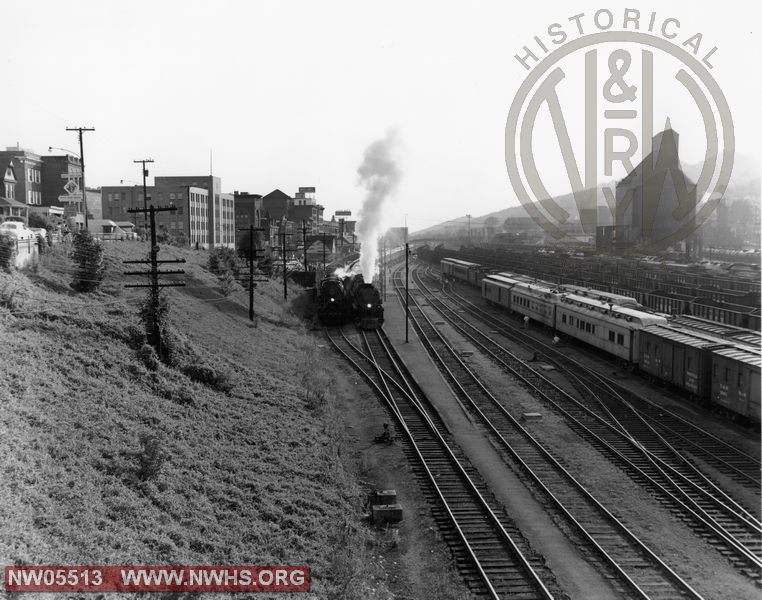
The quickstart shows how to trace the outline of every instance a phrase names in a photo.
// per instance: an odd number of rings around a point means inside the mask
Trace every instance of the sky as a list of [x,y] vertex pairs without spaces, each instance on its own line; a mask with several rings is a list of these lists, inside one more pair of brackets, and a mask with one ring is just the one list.
[[[65,127],[92,126],[97,130],[84,136],[87,186],[139,182],[142,173],[133,160],[152,157],[151,175],[197,175],[210,171],[222,179],[223,192],[244,191],[265,194],[277,188],[291,195],[301,186],[314,186],[329,219],[334,210],[359,210],[365,193],[357,172],[367,147],[393,130],[398,140],[395,154],[401,178],[384,212],[388,225],[420,229],[466,214],[480,215],[519,204],[505,166],[505,127],[509,108],[528,72],[515,58],[536,34],[548,42],[547,26],[558,21],[571,33],[570,16],[585,12],[582,22],[593,31],[592,13],[605,6],[621,22],[625,7],[681,21],[677,43],[701,31],[701,55],[715,46],[710,71],[728,101],[735,127],[736,151],[759,159],[760,44],[756,28],[760,10],[745,2],[592,3],[588,2],[399,2],[259,0],[144,1],[77,0],[69,3],[35,0],[3,3],[5,27],[0,42],[6,84],[0,97],[0,146],[20,145],[45,155],[49,146],[78,150],[77,137]],[[670,116],[681,136],[681,159],[696,163],[703,154],[700,120],[666,78],[655,83],[657,119]],[[569,181],[558,162],[558,142],[548,129],[549,117],[540,112],[534,144],[535,156],[549,158],[541,167],[547,189],[554,194],[569,193]],[[578,135],[583,92],[571,85],[561,95],[572,135]],[[582,71],[568,59],[569,80]],[[606,57],[600,56],[600,71],[606,71]],[[630,77],[637,79],[640,67],[634,66]]]

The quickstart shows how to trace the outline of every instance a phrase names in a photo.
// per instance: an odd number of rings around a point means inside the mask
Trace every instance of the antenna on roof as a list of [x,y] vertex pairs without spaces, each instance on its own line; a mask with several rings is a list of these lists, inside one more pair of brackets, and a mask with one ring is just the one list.
[[213,174],[213,152],[211,147],[210,149],[209,155],[210,167],[210,176],[214,175]]

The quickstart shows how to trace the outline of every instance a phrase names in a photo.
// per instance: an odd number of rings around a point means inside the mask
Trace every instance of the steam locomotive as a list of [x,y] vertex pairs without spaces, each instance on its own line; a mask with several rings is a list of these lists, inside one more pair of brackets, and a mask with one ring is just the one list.
[[327,325],[337,325],[352,321],[359,327],[363,329],[375,329],[383,325],[383,306],[379,291],[371,284],[364,282],[362,274],[354,274],[342,280],[335,276],[327,277],[320,281],[318,296],[318,316],[321,322]]
[[348,308],[343,282],[337,276],[329,276],[320,281],[318,292],[318,315],[321,322],[327,325],[337,325],[342,324],[346,321],[348,313]]

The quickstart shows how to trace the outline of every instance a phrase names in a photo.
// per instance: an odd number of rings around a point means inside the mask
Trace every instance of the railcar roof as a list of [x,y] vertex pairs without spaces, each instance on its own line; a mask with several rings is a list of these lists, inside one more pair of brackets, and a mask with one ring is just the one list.
[[559,291],[563,292],[568,290],[580,295],[595,299],[605,298],[615,300],[620,303],[621,306],[640,306],[636,299],[630,296],[585,287],[576,285],[567,285],[565,284],[559,287]]
[[683,330],[670,325],[654,324],[643,328],[642,332],[686,345],[692,347],[701,349],[705,348],[730,343],[726,340],[716,339],[714,340],[696,335],[694,333]]
[[745,348],[737,347],[730,347],[726,348],[721,348],[713,351],[713,353],[754,367],[761,368],[762,366],[762,356],[758,353],[753,352]]
[[547,282],[541,281],[534,281],[509,277],[504,274],[491,275],[485,276],[484,280],[510,285],[526,291],[545,293],[555,293],[554,289],[547,286]]
[[623,318],[625,319],[636,320],[645,326],[653,324],[666,323],[666,317],[653,313],[647,312],[624,306],[618,306],[614,304],[610,309],[608,302],[592,299],[587,297],[570,294],[564,294],[561,298],[561,302],[573,306],[577,306],[592,311],[603,313],[603,316],[615,322]]
[[482,266],[481,264],[464,261],[459,259],[445,258],[440,262],[444,262],[468,267],[476,267],[481,268]]

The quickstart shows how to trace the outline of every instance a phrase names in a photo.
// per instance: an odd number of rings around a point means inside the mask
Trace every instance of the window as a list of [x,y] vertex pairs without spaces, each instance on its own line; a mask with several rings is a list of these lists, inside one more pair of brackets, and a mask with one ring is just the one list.
[[718,373],[718,368],[717,364],[714,364],[713,367],[713,379],[717,379]]
[[614,342],[615,340],[615,332],[613,331],[609,331],[608,334],[608,338],[610,342]]
[[566,314],[562,314],[562,323],[566,323],[567,321]]
[[617,344],[622,345],[624,345],[624,335],[622,334],[617,334]]
[[739,390],[743,389],[743,377],[741,372],[739,372],[737,378],[737,386]]
[[586,322],[585,327],[586,332],[590,333],[591,331],[591,324]]
[[651,350],[651,343],[649,340],[646,344],[646,354],[649,354],[650,356]]
[[688,371],[692,369],[692,357],[690,356],[688,356],[686,360],[686,370],[688,370]]
[[725,370],[724,382],[726,383],[729,381],[730,369],[726,367]]
[[184,207],[181,204],[177,209],[177,214],[182,216]]

